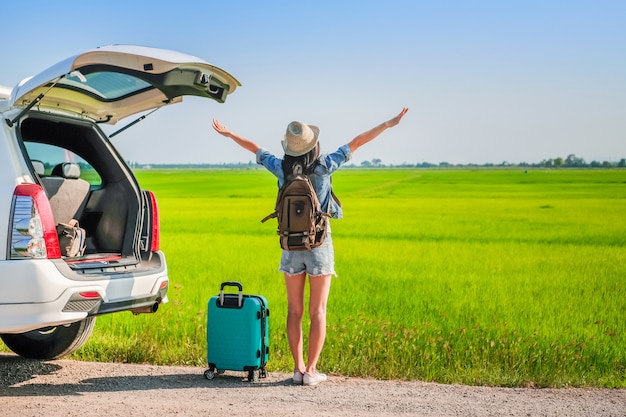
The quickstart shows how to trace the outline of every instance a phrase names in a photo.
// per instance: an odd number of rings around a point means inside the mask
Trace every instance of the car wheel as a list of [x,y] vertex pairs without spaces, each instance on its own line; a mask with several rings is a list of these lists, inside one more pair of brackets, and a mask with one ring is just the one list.
[[95,324],[96,317],[89,317],[81,321],[65,325],[43,328],[20,334],[4,334],[0,336],[7,347],[17,354],[24,357],[34,359],[55,359],[69,354],[75,351],[83,345],[91,334]]

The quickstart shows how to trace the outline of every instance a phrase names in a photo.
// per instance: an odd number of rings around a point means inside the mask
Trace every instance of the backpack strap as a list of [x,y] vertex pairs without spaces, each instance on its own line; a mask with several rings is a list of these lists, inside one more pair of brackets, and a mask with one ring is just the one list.
[[270,219],[275,218],[279,215],[278,214],[275,210],[274,212],[268,215],[261,220],[262,224],[263,223]]
[[[332,186],[332,174],[330,177],[331,192],[331,196],[338,205],[339,207],[343,207],[342,206],[341,202],[334,192]],[[329,208],[330,210],[330,207]]]

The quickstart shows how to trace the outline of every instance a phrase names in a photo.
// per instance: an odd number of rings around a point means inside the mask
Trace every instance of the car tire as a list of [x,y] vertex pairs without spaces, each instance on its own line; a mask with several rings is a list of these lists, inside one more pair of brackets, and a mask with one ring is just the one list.
[[96,317],[88,317],[81,321],[59,326],[48,327],[19,334],[6,334],[0,335],[1,338],[8,348],[20,356],[33,359],[42,359],[46,360],[59,358],[75,351],[81,347],[87,340],[91,334],[95,325]]

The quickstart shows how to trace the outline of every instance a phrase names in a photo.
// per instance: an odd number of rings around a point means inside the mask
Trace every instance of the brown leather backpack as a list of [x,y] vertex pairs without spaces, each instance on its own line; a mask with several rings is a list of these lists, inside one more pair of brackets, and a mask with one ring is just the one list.
[[272,218],[277,218],[278,222],[277,234],[279,235],[281,248],[292,251],[303,250],[311,250],[324,242],[327,232],[330,214],[322,211],[319,201],[308,176],[302,173],[302,168],[298,164],[294,169],[294,174],[287,177],[283,186],[279,189],[274,212],[264,218],[262,222]]

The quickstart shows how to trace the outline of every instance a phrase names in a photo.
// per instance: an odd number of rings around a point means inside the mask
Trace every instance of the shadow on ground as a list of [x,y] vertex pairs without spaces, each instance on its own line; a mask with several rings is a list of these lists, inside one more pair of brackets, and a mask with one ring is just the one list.
[[[289,386],[293,384],[290,378],[278,380],[274,378],[260,379],[255,382],[248,382],[246,373],[229,373],[215,376],[213,380],[207,380],[202,373],[195,374],[187,373],[164,375],[117,375],[83,379],[74,383],[55,383],[53,376],[63,371],[62,361],[44,361],[27,359],[16,356],[0,354],[0,397],[23,396],[44,396],[77,395],[82,393],[95,392],[140,391],[145,390],[213,388],[255,388],[273,386]],[[98,370],[94,369],[92,374],[98,374]]]

